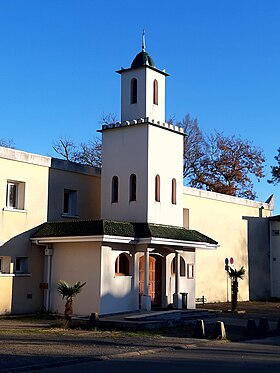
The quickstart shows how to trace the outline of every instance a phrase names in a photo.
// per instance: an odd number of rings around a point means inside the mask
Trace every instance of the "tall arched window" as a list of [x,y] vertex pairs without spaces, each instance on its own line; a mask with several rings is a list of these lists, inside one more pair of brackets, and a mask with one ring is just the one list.
[[158,105],[158,81],[155,79],[153,82],[153,104]]
[[115,175],[112,179],[112,203],[118,202],[118,177],[116,176]]
[[160,202],[160,176],[158,175],[156,175],[155,180],[155,201]]
[[136,104],[137,102],[137,79],[133,78],[131,81],[131,104]]
[[129,179],[130,185],[130,201],[136,201],[136,176],[135,174],[131,174],[130,177],[130,181]]
[[172,194],[171,198],[172,204],[176,204],[176,194],[177,196],[176,189],[176,180],[174,177],[172,180]]

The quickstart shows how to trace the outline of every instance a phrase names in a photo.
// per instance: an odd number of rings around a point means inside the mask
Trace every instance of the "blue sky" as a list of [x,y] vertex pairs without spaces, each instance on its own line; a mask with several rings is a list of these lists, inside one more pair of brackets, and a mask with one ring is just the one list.
[[55,156],[52,146],[54,140],[66,135],[79,143],[95,137],[102,113],[120,113],[120,76],[114,72],[121,67],[129,67],[136,54],[140,51],[142,29],[146,30],[146,48],[153,58],[158,68],[167,70],[170,76],[167,80],[166,103],[166,118],[175,115],[179,120],[187,113],[198,118],[201,129],[206,133],[216,130],[221,131],[226,135],[234,134],[250,141],[263,149],[267,159],[267,178],[254,186],[260,200],[265,200],[274,192],[276,200],[276,213],[280,213],[280,186],[276,187],[266,184],[280,142],[279,129],[280,103],[280,0],[190,0],[137,2],[122,0],[45,0],[0,0],[0,138],[13,139],[18,149],[46,155]]

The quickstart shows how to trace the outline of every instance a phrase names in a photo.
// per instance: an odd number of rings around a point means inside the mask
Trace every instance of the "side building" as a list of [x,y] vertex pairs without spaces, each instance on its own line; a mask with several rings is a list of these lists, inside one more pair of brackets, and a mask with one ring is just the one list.
[[77,164],[57,159],[7,148],[0,147],[0,202],[1,206],[0,223],[0,314],[35,312],[42,309],[44,292],[44,252],[31,244],[30,237],[39,226],[49,220],[88,219],[93,216],[99,217],[100,211],[100,169]]

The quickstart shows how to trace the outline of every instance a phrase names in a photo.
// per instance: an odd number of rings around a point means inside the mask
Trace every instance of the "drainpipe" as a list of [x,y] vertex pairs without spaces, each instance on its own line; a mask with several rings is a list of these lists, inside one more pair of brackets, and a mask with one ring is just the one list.
[[51,291],[51,279],[52,263],[52,259],[53,251],[51,247],[51,245],[46,245],[45,251],[46,263],[46,281],[48,285],[46,290],[45,297],[45,304],[44,304],[46,311],[50,311],[50,307]]
[[53,252],[52,245],[50,244],[43,244],[36,240],[35,243],[38,246],[44,246],[45,248],[44,255],[46,259],[44,261],[44,281],[47,285],[47,286],[44,290],[44,307],[46,311],[50,311],[51,288],[51,282],[52,262],[52,258]]

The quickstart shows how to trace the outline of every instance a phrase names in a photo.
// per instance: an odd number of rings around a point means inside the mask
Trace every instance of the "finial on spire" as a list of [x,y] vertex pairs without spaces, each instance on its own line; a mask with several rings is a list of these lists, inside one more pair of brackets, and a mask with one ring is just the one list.
[[145,30],[143,30],[142,37],[142,51],[145,52],[146,45],[145,44]]

